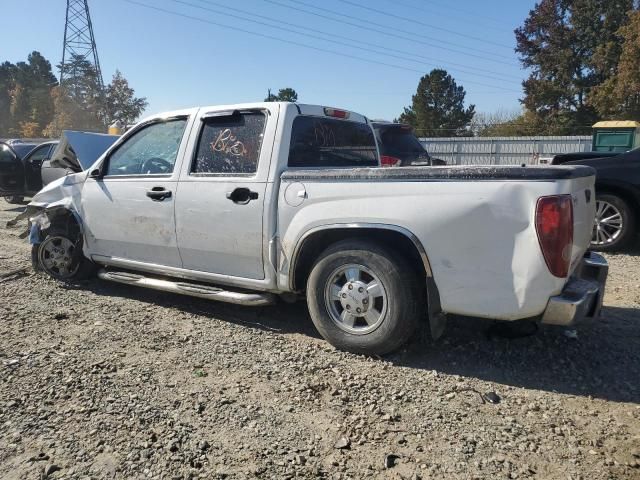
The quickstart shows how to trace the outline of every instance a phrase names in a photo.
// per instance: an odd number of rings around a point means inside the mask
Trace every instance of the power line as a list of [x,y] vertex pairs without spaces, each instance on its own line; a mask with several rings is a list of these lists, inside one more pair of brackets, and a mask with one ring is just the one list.
[[[396,32],[392,33],[386,25],[375,22],[369,20],[365,21],[357,17],[328,9],[314,6],[298,0],[287,0],[290,2],[327,13],[334,16],[354,20],[360,23],[355,23],[340,19],[333,18],[329,16],[302,8],[283,3],[276,0],[262,0],[265,2],[285,8],[301,12],[321,18],[355,27],[361,29],[375,32],[383,35],[437,48],[467,56],[476,58],[491,62],[510,66],[512,67],[514,63],[487,57],[486,55],[491,55],[499,58],[508,59],[503,55],[490,53],[485,51],[424,35],[413,32],[410,33],[414,36],[404,35]],[[452,48],[436,45],[429,42],[437,42],[466,49],[466,51],[458,50]],[[382,30],[362,25],[365,24],[372,25],[383,28]],[[468,52],[473,51],[482,53],[483,55]],[[425,39],[431,41],[418,40],[416,37]]]
[[[149,9],[188,19],[195,21],[212,25],[236,32],[240,32],[259,37],[264,38],[313,50],[357,60],[365,62],[422,74],[423,71],[403,66],[366,58],[346,53],[323,48],[303,43],[245,29],[240,28],[236,26],[228,25],[166,9],[159,7],[147,4],[134,0],[122,0],[128,3],[133,4]],[[496,86],[472,81],[467,81],[464,83],[475,84],[496,88]],[[502,88],[498,90],[520,93],[519,91],[511,90]]]
[[449,34],[496,46],[504,48],[513,48],[511,47],[488,40],[459,32],[435,25],[429,24],[415,19],[394,14],[390,12],[359,4],[359,3],[349,0],[337,0],[343,3],[354,6],[358,8],[373,12],[422,26],[445,32]]
[[[424,2],[429,4],[429,6],[435,5],[437,7],[457,12],[466,14],[467,17],[473,17],[474,19],[481,18],[503,26],[504,25],[504,21],[478,12],[456,7],[450,4],[444,5],[446,4],[431,1],[429,2]],[[426,8],[418,6],[406,0],[385,0],[389,3],[403,5],[408,8],[427,13],[432,14],[433,12]],[[442,16],[445,14],[439,13],[437,14]]]
[[[249,22],[255,23],[288,32],[324,41],[381,55],[425,65],[422,61],[416,59],[415,57],[422,58],[430,61],[441,62],[440,60],[436,60],[426,57],[368,42],[364,42],[356,39],[315,29],[308,27],[304,27],[305,32],[300,32],[283,27],[280,25],[287,25],[297,29],[303,29],[299,26],[279,19],[257,14],[236,8],[230,8],[217,2],[210,0],[195,0],[201,3],[222,7],[228,10],[222,11],[192,4],[183,0],[173,0],[174,2],[222,15],[240,19]],[[480,73],[478,71],[491,72],[483,69],[477,69],[473,71],[467,70],[461,65],[456,63],[448,62],[451,65],[463,68],[458,68],[459,72],[467,73],[501,82],[510,83],[505,77],[510,77],[521,81],[521,78],[509,75],[497,76],[494,71],[492,75]],[[272,25],[230,13],[230,11],[238,12],[267,20],[277,24]],[[347,44],[335,40],[330,37],[341,38],[362,45],[367,45],[375,47],[374,49],[351,44]],[[319,36],[310,34],[307,32],[315,32],[325,36]],[[403,54],[402,56],[389,53],[389,51]],[[428,66],[433,69],[433,64]]]
[[[481,13],[463,8],[456,7],[450,4],[445,5],[445,4],[432,1],[428,2],[424,2],[432,6],[442,8],[465,14],[466,17],[476,20],[479,18],[483,18],[499,25],[504,26],[504,20],[486,15]],[[411,2],[404,0],[386,0],[390,3],[398,3],[405,6],[407,8],[411,8],[415,10],[431,14],[434,13],[423,7],[419,7]],[[436,15],[445,16],[442,12]],[[450,13],[447,17],[451,18]]]

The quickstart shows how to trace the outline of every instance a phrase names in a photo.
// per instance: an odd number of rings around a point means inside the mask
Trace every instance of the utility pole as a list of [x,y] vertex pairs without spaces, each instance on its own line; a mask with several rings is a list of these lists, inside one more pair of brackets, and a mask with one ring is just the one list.
[[95,70],[100,87],[104,91],[104,84],[95,41],[92,24],[89,11],[88,0],[67,0],[63,53],[61,66],[60,81],[61,86],[65,77],[75,78],[79,73],[74,71],[66,72],[66,62],[71,61],[75,58],[81,58],[89,61]]

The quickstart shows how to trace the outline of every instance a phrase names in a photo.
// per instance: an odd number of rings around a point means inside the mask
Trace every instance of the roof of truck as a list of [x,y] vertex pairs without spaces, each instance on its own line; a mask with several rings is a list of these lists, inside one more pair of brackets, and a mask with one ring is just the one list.
[[[191,114],[199,108],[203,110],[220,111],[245,110],[249,109],[264,108],[275,105],[279,105],[284,107],[293,106],[297,109],[299,114],[303,115],[318,116],[324,116],[362,123],[370,123],[368,119],[364,116],[355,112],[337,107],[308,104],[304,104],[289,102],[254,102],[252,103],[245,103],[221,105],[211,105],[159,113],[143,119],[140,123],[146,122],[160,118],[167,118]],[[333,115],[332,112],[342,112],[347,115]]]

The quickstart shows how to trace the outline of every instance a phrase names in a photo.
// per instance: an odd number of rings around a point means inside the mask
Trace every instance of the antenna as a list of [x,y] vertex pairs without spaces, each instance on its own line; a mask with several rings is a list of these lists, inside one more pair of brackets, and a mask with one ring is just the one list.
[[[65,31],[61,73],[60,74],[60,84],[62,84],[64,78],[66,61],[76,56],[88,60],[93,66],[96,72],[100,87],[104,90],[104,84],[101,71],[87,0],[67,0]],[[67,76],[75,77],[76,72],[68,72]]]

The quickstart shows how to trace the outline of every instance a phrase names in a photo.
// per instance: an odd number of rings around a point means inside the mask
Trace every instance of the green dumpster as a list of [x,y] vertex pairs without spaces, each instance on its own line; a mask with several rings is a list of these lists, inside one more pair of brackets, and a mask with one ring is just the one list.
[[640,146],[640,122],[632,121],[602,121],[593,125],[593,140],[592,151],[609,152],[624,152]]

